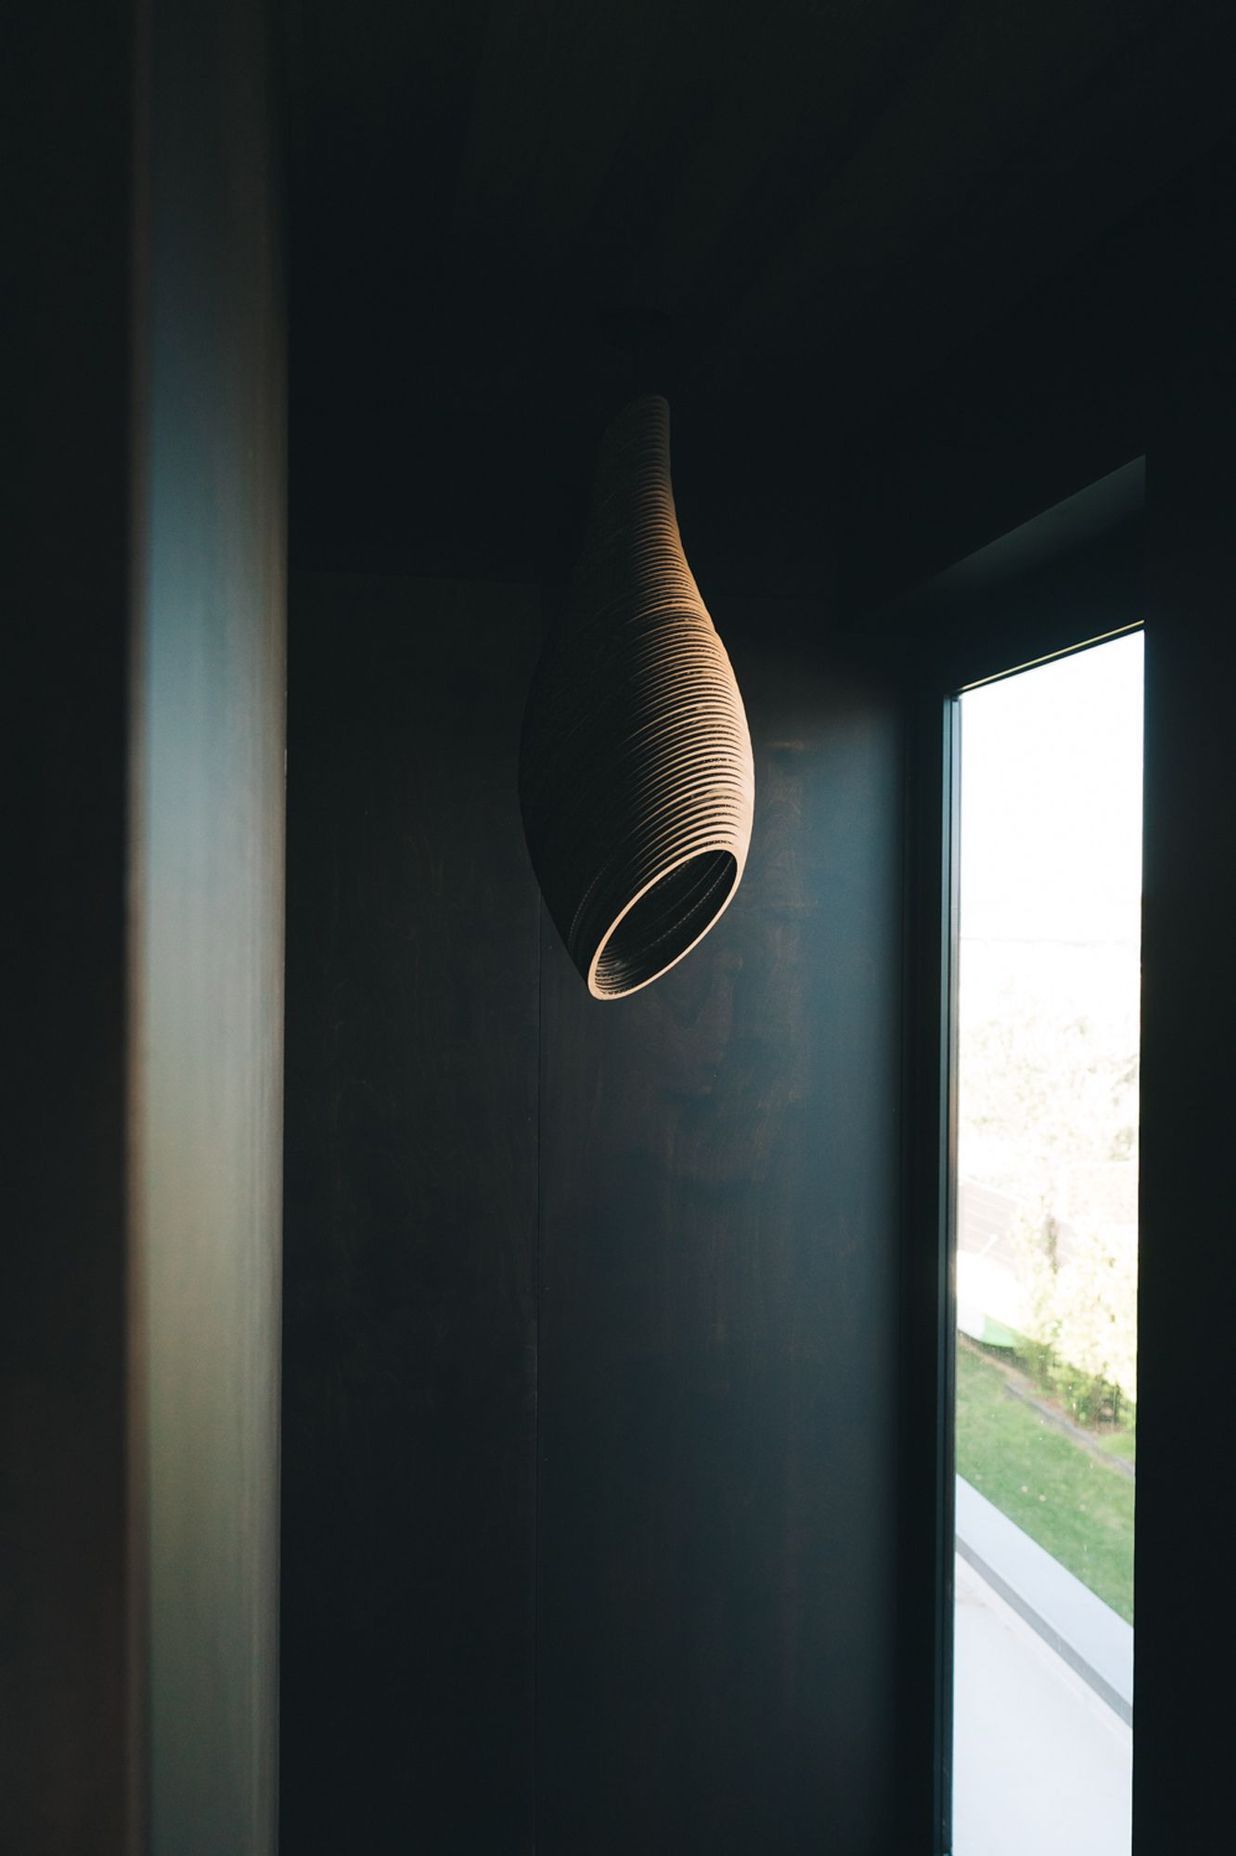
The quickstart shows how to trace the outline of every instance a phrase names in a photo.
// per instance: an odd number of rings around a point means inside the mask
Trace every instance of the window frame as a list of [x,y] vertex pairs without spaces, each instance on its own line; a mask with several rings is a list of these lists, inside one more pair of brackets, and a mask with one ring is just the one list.
[[901,1769],[907,1778],[902,1832],[907,1846],[943,1856],[951,1853],[955,1492],[954,1438],[956,1331],[955,1262],[960,699],[964,691],[1144,627],[1145,460],[1138,458],[930,580],[884,614],[887,629],[900,638],[907,669],[905,991],[903,1356],[900,1569],[903,1643]]

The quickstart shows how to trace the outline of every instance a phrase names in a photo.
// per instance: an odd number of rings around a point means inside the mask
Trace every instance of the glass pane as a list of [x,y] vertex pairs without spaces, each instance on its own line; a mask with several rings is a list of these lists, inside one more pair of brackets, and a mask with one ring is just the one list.
[[958,1027],[956,1541],[953,1852],[964,1856],[1129,1856],[1131,1805],[1141,843],[1142,639],[1138,633],[972,691],[961,697],[960,885]]

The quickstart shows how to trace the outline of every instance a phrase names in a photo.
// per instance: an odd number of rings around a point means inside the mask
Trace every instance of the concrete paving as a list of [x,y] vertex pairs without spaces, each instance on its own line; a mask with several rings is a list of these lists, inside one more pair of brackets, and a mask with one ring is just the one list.
[[1107,1702],[993,1589],[973,1565],[959,1555],[956,1561],[953,1856],[1131,1856],[1132,1730]]
[[961,1477],[956,1478],[956,1535],[958,1552],[979,1572],[988,1584],[1082,1675],[1128,1724],[1132,1721],[1134,1629],[1035,1541]]

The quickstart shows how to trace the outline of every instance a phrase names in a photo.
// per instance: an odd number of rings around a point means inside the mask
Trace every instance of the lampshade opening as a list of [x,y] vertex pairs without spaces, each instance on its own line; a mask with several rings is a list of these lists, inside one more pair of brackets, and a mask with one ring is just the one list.
[[653,981],[684,956],[706,933],[726,907],[736,888],[740,872],[735,855],[725,850],[709,850],[687,858],[650,884],[615,921],[595,953],[588,979],[589,989],[597,998],[620,998]]
[[748,725],[734,672],[682,550],[670,482],[668,407],[658,395],[643,395],[618,415],[602,442],[592,510],[566,608],[548,635],[529,694],[520,751],[520,802],[528,850],[549,913],[592,996],[603,1001],[627,996],[660,977],[696,945],[724,912],[742,876],[751,835],[755,778]]

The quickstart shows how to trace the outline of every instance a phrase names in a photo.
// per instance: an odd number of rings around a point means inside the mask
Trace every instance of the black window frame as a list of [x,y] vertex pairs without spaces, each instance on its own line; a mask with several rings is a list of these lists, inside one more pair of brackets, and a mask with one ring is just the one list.
[[1145,627],[1145,461],[1140,457],[926,582],[882,616],[884,633],[898,641],[907,672],[904,1216],[901,1585],[903,1837],[907,1848],[951,1856],[953,1714],[955,1295],[957,889],[960,780],[960,699],[964,691]]

